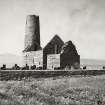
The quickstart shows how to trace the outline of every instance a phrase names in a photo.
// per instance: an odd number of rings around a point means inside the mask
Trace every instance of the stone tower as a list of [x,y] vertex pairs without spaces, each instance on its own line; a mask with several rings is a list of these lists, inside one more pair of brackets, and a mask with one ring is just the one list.
[[28,15],[26,20],[25,35],[25,43],[24,50],[25,52],[32,51],[36,51],[40,49],[41,49],[40,44],[40,27],[39,20],[39,16],[33,15]]

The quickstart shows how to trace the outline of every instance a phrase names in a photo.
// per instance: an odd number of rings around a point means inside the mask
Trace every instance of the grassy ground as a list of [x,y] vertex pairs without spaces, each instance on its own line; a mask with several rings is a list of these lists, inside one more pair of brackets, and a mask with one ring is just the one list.
[[[41,78],[35,79],[31,78],[27,80],[15,81],[0,81],[0,105],[105,105],[105,75],[100,75],[102,76],[81,77],[80,76],[76,77],[63,77],[45,78]],[[101,104],[96,104],[96,103],[100,103]]]

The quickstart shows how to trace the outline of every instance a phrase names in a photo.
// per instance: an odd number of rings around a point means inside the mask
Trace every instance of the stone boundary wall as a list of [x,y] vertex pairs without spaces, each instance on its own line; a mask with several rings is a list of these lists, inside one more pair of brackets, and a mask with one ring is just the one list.
[[105,70],[83,70],[85,71],[81,70],[72,70],[74,71],[67,70],[69,71],[65,70],[55,70],[57,71],[53,70],[52,71],[50,70],[51,71],[47,70],[0,70],[0,80],[20,80],[24,78],[25,78],[25,79],[30,77],[35,78],[46,78],[51,77],[66,76],[90,76],[101,75],[105,74]]

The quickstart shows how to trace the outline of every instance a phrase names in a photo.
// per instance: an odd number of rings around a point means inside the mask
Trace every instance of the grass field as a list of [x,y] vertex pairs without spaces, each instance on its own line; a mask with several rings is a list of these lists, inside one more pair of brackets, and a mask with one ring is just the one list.
[[[105,75],[100,75],[102,76],[97,76],[83,77],[79,76],[75,77],[63,77],[61,76],[57,77],[45,78],[41,78],[33,79],[35,78],[30,78],[26,80],[16,81],[10,80],[12,81],[0,81],[0,105],[105,105]],[[100,104],[95,104],[98,103]]]

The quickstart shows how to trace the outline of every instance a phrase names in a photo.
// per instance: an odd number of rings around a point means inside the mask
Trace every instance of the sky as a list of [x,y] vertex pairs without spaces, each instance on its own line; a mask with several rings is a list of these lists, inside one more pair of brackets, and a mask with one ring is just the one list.
[[34,15],[39,15],[40,21],[40,28],[41,46],[44,47],[51,39],[55,34],[57,34],[62,38],[64,42],[71,40],[76,46],[78,52],[81,57],[82,58],[101,59],[105,60],[105,0],[0,0],[0,54],[5,53],[9,53],[21,55],[24,48],[25,27],[26,19],[27,15],[36,14]]

